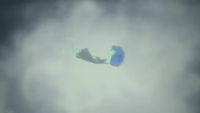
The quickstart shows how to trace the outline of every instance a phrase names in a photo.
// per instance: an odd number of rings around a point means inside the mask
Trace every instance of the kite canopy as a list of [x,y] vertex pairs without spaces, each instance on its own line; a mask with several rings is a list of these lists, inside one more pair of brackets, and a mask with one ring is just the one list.
[[124,57],[124,53],[123,49],[119,46],[112,46],[112,51],[114,51],[114,52],[111,57],[110,62],[111,65],[114,66],[119,66],[123,61]]

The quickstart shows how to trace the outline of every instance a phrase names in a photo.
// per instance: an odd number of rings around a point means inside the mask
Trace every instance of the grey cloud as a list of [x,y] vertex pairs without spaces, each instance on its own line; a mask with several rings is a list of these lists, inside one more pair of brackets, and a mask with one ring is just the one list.
[[[18,25],[6,31],[13,35],[3,35],[9,38],[13,47],[12,53],[6,49],[0,53],[5,55],[0,59],[1,75],[0,99],[4,100],[0,102],[0,112],[11,113],[42,113],[46,112],[51,113],[119,113],[123,112],[128,113],[195,113],[199,113],[199,93],[200,89],[199,68],[199,46],[200,42],[199,37],[199,3],[196,1],[161,1],[139,1],[121,0],[117,1],[91,0],[86,1],[66,1],[50,2],[48,5],[43,2],[31,2],[23,6],[19,5],[20,9],[27,9],[22,11],[17,11],[13,17],[20,18],[19,21],[15,21],[13,25],[21,22],[21,18],[26,18],[22,26]],[[71,41],[73,41],[77,47],[83,48],[87,48],[94,54],[105,57],[112,45],[116,44],[122,46],[126,55],[125,60],[122,66],[116,68],[109,65],[97,65],[85,62],[75,58],[71,49]]]

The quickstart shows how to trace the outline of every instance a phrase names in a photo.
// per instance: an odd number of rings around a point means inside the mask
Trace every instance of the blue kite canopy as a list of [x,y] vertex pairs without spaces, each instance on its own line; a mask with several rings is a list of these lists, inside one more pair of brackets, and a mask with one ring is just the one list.
[[112,46],[112,51],[114,51],[114,53],[111,58],[110,64],[113,66],[119,66],[123,61],[124,57],[124,53],[123,49],[119,46]]

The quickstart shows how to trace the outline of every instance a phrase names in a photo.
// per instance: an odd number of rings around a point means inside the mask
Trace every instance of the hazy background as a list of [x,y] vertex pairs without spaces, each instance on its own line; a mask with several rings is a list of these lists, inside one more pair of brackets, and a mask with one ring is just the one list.
[[[0,2],[0,113],[200,113],[200,51],[200,13],[200,2],[197,0],[155,0],[151,1],[143,0],[111,0],[63,1],[65,0],[57,1],[52,0],[36,1],[16,1],[6,0]],[[108,54],[112,45],[119,45],[125,50],[125,59],[123,63],[120,67],[113,67],[110,65],[101,65],[89,63],[79,59],[75,58],[71,46],[72,41],[78,47],[83,48],[87,48],[94,54],[103,58]]]

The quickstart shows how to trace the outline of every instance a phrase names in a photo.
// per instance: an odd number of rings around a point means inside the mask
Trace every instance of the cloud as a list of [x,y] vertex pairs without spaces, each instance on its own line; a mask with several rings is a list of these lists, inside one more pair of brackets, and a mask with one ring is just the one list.
[[[186,2],[177,1],[174,3],[161,1],[157,2],[135,1],[91,1],[82,2],[62,1],[56,2],[53,6],[52,4],[44,5],[40,2],[29,3],[21,14],[25,17],[33,17],[38,16],[36,21],[30,18],[27,18],[32,24],[25,23],[30,30],[12,28],[14,32],[13,37],[9,36],[14,48],[12,53],[6,52],[1,52],[5,57],[0,59],[1,72],[4,76],[0,88],[0,98],[5,100],[0,103],[0,111],[7,113],[42,113],[46,112],[51,113],[114,113],[120,113],[122,112],[131,113],[135,112],[140,113],[195,113],[199,112],[199,96],[200,82],[198,69],[199,59],[198,46],[200,42],[199,38],[198,23],[199,16],[197,14],[198,4],[194,5]],[[76,46],[82,48],[88,48],[91,53],[105,58],[112,45],[120,45],[124,50],[126,55],[124,63],[119,67],[113,67],[110,65],[99,65],[86,62],[76,58],[73,53],[71,46],[72,40]]]

